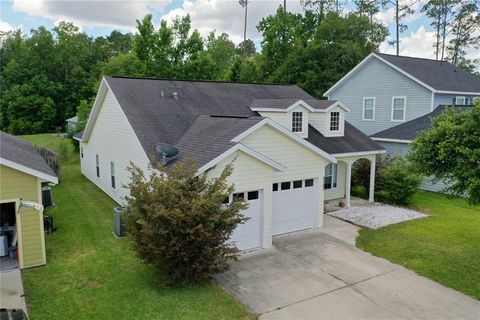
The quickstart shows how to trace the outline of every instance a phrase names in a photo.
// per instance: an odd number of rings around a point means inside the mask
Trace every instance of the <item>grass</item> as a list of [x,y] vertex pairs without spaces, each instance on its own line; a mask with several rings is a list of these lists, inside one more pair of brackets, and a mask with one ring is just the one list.
[[[62,182],[53,188],[53,195],[56,207],[48,210],[47,214],[53,216],[56,230],[53,234],[47,235],[47,266],[24,270],[23,275],[26,298],[31,319],[250,319],[254,317],[242,306],[213,282],[195,286],[173,289],[166,286],[153,268],[142,263],[131,250],[126,238],[116,239],[112,233],[112,210],[116,205],[106,194],[81,175],[77,157],[64,163],[61,172]],[[38,146],[47,146],[57,152],[62,138],[49,135],[23,136]]]
[[401,265],[433,280],[480,300],[480,206],[469,206],[463,199],[453,198],[440,194],[422,191],[415,196],[412,202],[412,206],[431,215],[430,217],[393,225],[377,230],[361,229],[357,242],[357,246],[377,256],[383,257],[393,262]]

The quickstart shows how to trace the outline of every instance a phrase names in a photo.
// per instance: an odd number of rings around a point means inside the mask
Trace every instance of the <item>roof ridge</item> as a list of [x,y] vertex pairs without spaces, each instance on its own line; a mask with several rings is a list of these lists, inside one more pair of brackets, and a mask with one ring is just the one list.
[[194,79],[177,79],[165,78],[145,77],[123,76],[114,76],[106,75],[103,77],[110,78],[126,79],[139,80],[147,80],[168,81],[189,82],[193,82],[216,83],[239,84],[243,84],[266,85],[271,85],[292,86],[296,86],[298,85],[287,83],[277,83],[255,82],[241,82],[221,80],[216,80]]
[[407,58],[415,59],[432,61],[435,62],[439,62],[441,63],[445,62],[453,66],[453,64],[447,60],[438,60],[430,58],[418,57],[408,56],[392,54],[382,53],[377,53],[375,54],[390,56],[394,57]]

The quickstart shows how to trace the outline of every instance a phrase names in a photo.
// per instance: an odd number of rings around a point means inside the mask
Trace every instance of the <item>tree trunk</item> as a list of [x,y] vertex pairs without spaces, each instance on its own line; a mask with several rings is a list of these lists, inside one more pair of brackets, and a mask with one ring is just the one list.
[[443,62],[444,58],[445,42],[446,38],[446,34],[447,16],[448,14],[446,1],[444,1],[444,5],[442,13],[443,14],[442,31],[442,48],[441,59]]
[[396,22],[396,54],[398,57],[399,53],[399,1],[401,0],[396,0],[395,20]]
[[441,20],[441,16],[438,16],[436,24],[436,50],[435,52],[436,56],[436,60],[438,60],[439,54],[440,38]]
[[283,5],[284,13],[286,13],[286,0],[284,0],[283,4],[284,3]]

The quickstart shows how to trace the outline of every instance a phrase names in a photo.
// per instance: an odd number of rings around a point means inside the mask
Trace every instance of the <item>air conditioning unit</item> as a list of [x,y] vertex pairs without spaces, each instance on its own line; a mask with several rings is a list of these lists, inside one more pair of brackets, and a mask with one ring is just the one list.
[[124,213],[125,209],[124,207],[118,207],[114,208],[114,235],[117,237],[122,237],[125,235],[124,224],[122,217],[123,213]]
[[52,192],[51,188],[47,186],[42,188],[42,204],[44,208],[50,207],[53,206],[53,201]]

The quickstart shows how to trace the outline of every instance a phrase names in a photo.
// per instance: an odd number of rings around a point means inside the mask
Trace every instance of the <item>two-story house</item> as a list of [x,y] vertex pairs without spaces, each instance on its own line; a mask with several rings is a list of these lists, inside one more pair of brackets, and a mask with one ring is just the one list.
[[235,185],[235,192],[225,199],[226,204],[240,196],[248,201],[249,207],[244,213],[251,219],[239,226],[232,237],[240,249],[266,248],[272,245],[272,236],[322,226],[325,200],[343,199],[349,207],[352,164],[358,159],[365,158],[371,160],[370,201],[374,199],[375,155],[384,151],[378,144],[345,120],[350,109],[339,101],[316,100],[297,86],[291,85],[260,84],[105,77],[102,82],[84,132],[76,137],[80,142],[81,168],[83,174],[117,202],[123,204],[128,191],[121,186],[129,181],[130,176],[126,169],[131,161],[146,172],[152,160],[159,161],[168,167],[191,158],[198,166],[197,174],[215,178],[227,164],[233,163],[233,172],[228,181]]
[[[441,61],[419,58],[372,53],[323,94],[330,100],[339,100],[350,108],[350,112],[346,114],[346,120],[378,142],[392,156],[405,155],[408,151],[409,145],[420,131],[430,128],[431,118],[437,116],[444,105],[467,106],[472,105],[474,99],[480,95],[480,78],[462,70],[445,61]],[[421,186],[425,189],[439,192],[443,187],[442,183],[434,184],[426,180]],[[456,108],[460,111],[469,108]]]

